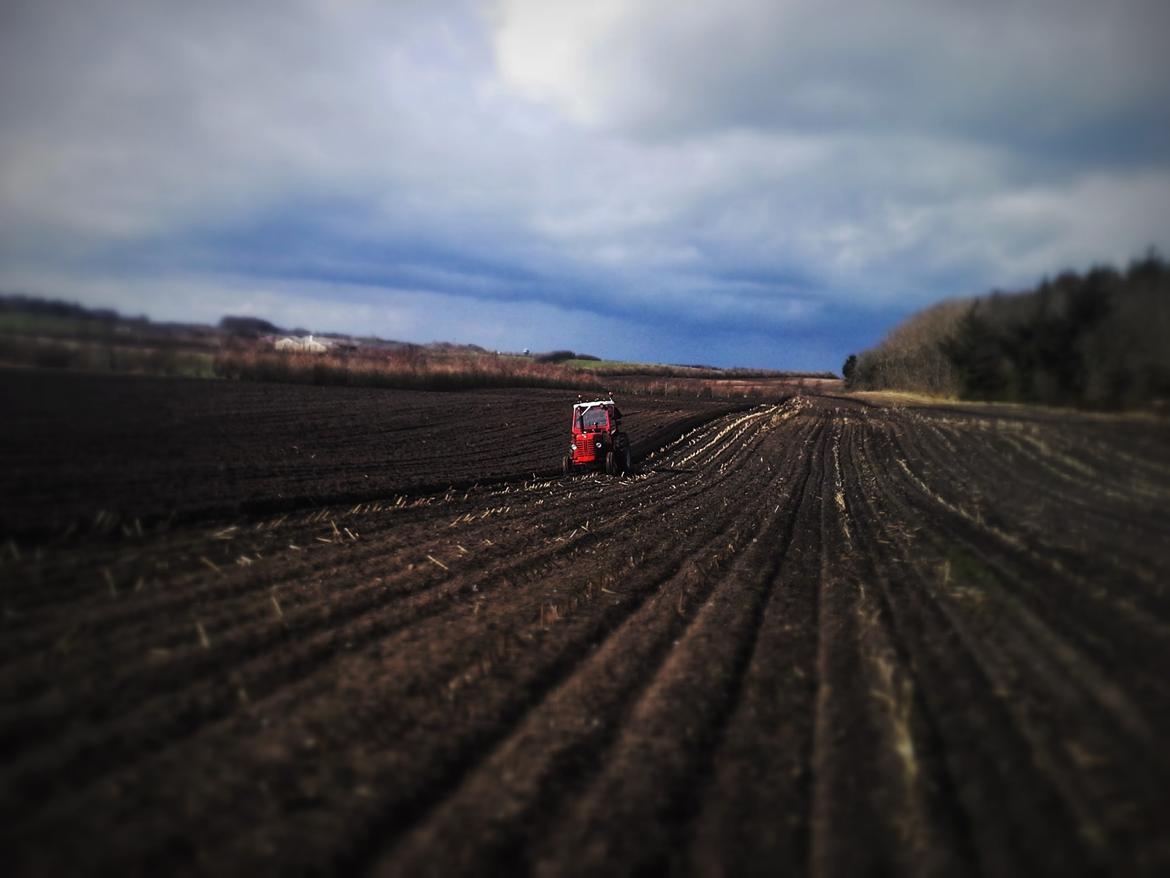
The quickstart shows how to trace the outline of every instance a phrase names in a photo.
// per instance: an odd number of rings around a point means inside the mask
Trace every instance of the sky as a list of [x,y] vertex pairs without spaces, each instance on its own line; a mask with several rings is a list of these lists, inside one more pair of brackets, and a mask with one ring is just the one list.
[[279,324],[421,342],[447,340],[505,350],[566,348],[618,359],[837,371],[847,354],[873,345],[904,316],[942,298],[1027,286],[1063,269],[1125,263],[1153,248],[1170,253],[1170,4],[1159,0],[1032,0],[843,2],[839,0],[465,0],[200,0],[0,0],[0,291],[60,298],[165,320],[216,322],[225,314],[260,316]]

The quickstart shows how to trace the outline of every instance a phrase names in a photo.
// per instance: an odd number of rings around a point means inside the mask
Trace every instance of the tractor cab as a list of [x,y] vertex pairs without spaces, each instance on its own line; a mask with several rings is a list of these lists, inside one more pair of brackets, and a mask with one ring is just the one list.
[[571,440],[569,452],[563,459],[563,470],[566,475],[582,469],[603,470],[611,475],[629,473],[632,465],[628,437],[620,428],[621,414],[612,398],[577,402],[573,407],[571,425]]
[[581,432],[590,431],[605,431],[609,429],[610,423],[610,411],[603,405],[587,406],[584,410],[574,410],[579,412],[576,417],[579,422]]

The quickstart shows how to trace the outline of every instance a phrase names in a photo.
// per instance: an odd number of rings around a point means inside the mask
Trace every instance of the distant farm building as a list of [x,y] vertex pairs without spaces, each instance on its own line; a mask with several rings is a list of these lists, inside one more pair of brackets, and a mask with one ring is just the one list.
[[311,334],[306,337],[286,337],[278,339],[275,343],[275,349],[279,351],[314,353],[325,353],[328,349],[328,344],[315,339]]

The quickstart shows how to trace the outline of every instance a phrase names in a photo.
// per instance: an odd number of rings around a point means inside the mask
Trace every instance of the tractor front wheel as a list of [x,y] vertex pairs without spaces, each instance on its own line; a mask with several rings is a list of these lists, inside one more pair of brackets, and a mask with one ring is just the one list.
[[612,476],[617,475],[617,462],[615,453],[612,451],[606,452],[605,463],[605,470],[606,474]]
[[571,474],[572,470],[572,463],[569,455],[564,455],[562,462],[562,467],[563,475],[567,476]]

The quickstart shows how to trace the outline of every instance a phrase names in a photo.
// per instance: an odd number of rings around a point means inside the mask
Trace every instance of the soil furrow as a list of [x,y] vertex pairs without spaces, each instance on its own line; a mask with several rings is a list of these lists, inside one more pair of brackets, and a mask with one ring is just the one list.
[[[771,574],[783,560],[796,516],[780,514],[772,539],[757,540],[728,570],[725,587],[708,603],[634,707],[605,764],[560,823],[558,830],[540,843],[534,856],[538,874],[594,874],[604,862],[623,862],[631,871],[649,873],[671,867],[685,852],[686,831],[699,808],[694,793],[710,769],[711,751],[717,747],[728,712],[733,710],[769,596]],[[820,458],[823,430],[806,441],[808,455],[789,498],[790,509],[799,509]]]
[[[416,643],[420,640],[427,640],[426,632],[422,628],[423,626],[414,626],[404,632],[407,637]],[[673,483],[668,480],[664,480],[662,486],[663,492],[667,492],[673,487]],[[380,644],[380,647],[385,647],[385,644]]]
[[[565,441],[565,394],[503,392],[442,394],[38,377],[43,394],[60,383],[79,426],[56,442],[45,442],[61,413],[24,393],[0,490],[13,504],[0,515],[0,746],[0,835],[11,874],[169,873],[586,874],[1161,874],[1170,868],[1170,761],[1160,743],[1170,731],[1170,545],[1166,540],[1170,430],[1163,421],[990,405],[892,408],[844,397],[797,396],[778,406],[745,406],[714,420],[715,405],[623,400],[643,461],[630,478],[552,475]],[[156,423],[143,429],[144,399]]]
[[[720,599],[727,582],[726,560],[766,538],[765,533],[744,528],[741,519],[730,539],[722,531],[693,561],[664,582],[656,595],[597,648],[596,653],[527,716],[527,717],[425,822],[380,860],[376,871],[391,874],[465,874],[483,871],[528,871],[535,865],[525,852],[555,829],[565,804],[573,799],[626,724],[630,704],[654,679],[653,669],[687,641],[689,629],[707,602]],[[758,493],[767,503],[752,503],[745,509],[747,519],[764,516],[770,528],[777,519],[770,507],[779,482],[794,475],[795,457],[774,473]],[[444,848],[437,842],[455,832],[468,841],[456,848]]]
[[[993,692],[1001,698],[1029,751],[1021,760],[1024,766],[1035,766],[1046,779],[1045,787],[1061,796],[1062,807],[1046,806],[1045,814],[1061,814],[1068,830],[1078,833],[1082,841],[1081,857],[1087,855],[1102,863],[1117,857],[1124,846],[1117,841],[1130,835],[1142,801],[1155,805],[1161,800],[1166,768],[1160,758],[1127,777],[1112,764],[1113,755],[1137,747],[1154,754],[1148,720],[1138,714],[1136,707],[1076,653],[1052,638],[1048,629],[1035,625],[1035,616],[1016,605],[1009,613],[995,612],[987,599],[1011,603],[1018,587],[1006,593],[999,580],[1004,570],[982,567],[978,550],[962,557],[932,535],[931,540],[941,551],[934,555],[935,572],[926,582],[934,584],[935,601],[941,591],[953,597],[938,604],[945,618],[928,627],[920,621],[907,628],[908,635],[953,627],[978,662]],[[1079,717],[1075,725],[1051,726],[1047,716]],[[1024,797],[1006,782],[1004,794],[1018,802]],[[1011,749],[1006,742],[996,747],[995,756],[1002,759]],[[894,489],[880,492],[883,501],[894,500],[899,493]],[[1089,764],[1110,765],[1109,771],[1092,772]],[[1144,809],[1136,822],[1143,823],[1150,812]],[[973,713],[969,704],[962,708],[969,719]],[[1034,621],[1014,631],[1016,623]],[[971,624],[980,632],[976,635],[967,631]],[[916,542],[915,551],[921,554],[922,542]],[[958,623],[960,610],[968,621]],[[1106,847],[1117,845],[1111,856]],[[1060,833],[1059,825],[1047,832]]]
[[[812,766],[815,779],[812,822],[812,872],[819,875],[892,874],[963,874],[969,867],[970,844],[963,822],[949,805],[935,733],[902,641],[893,633],[873,552],[857,551],[861,546],[871,547],[873,519],[858,512],[855,478],[846,479],[843,470],[839,479],[826,479],[819,508],[820,526],[819,558],[820,608],[816,742]],[[845,427],[839,423],[834,446],[834,460],[840,465]],[[875,840],[865,847],[849,843],[855,834]],[[843,459],[851,461],[846,447]]]

